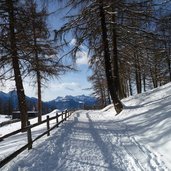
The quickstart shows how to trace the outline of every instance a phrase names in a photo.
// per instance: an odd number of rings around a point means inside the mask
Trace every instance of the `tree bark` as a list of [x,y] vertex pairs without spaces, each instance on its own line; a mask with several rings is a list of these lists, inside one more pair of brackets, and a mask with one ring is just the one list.
[[12,58],[12,62],[14,73],[15,80],[17,92],[19,105],[20,112],[21,126],[22,129],[26,127],[27,125],[28,118],[27,113],[27,107],[26,103],[24,90],[22,80],[19,64],[19,60],[17,50],[16,40],[15,29],[14,23],[15,23],[14,13],[14,9],[13,2],[12,0],[6,0],[6,4],[8,9],[9,19],[9,23],[10,45]]
[[133,94],[132,86],[131,81],[131,76],[129,74],[129,81],[128,79],[129,83],[129,91],[131,97]]
[[[37,50],[35,47],[35,56],[37,71],[36,70],[37,82],[37,89],[38,93],[37,91],[38,95],[38,105],[37,103],[38,107],[38,122],[40,123],[42,120],[42,105],[41,90],[41,77],[39,69],[39,62]],[[37,42],[36,44],[36,39],[34,35],[34,46],[36,46]]]
[[105,70],[106,74],[107,82],[110,93],[115,109],[118,115],[122,110],[123,108],[123,106],[117,95],[116,90],[116,86],[115,88],[112,72],[111,62],[109,50],[109,45],[107,37],[107,30],[106,26],[105,15],[103,7],[103,2],[104,1],[100,0],[99,8],[101,24],[102,36],[102,41],[104,53]]
[[106,102],[105,89],[104,85],[103,85],[101,80],[103,79],[101,78],[100,77],[98,73],[97,72],[98,81],[100,93],[101,105],[102,108],[106,106]]
[[[170,53],[170,46],[167,46],[167,42],[165,41],[165,44],[164,44],[165,45],[165,49],[166,49],[166,59],[167,59],[168,71],[169,72],[169,81],[171,81],[171,61],[170,61],[170,55],[171,55],[171,53]],[[165,36],[166,37],[166,36]],[[166,38],[165,39],[166,39]],[[167,50],[168,49],[168,50]]]
[[146,92],[146,77],[144,72],[143,74],[143,84],[144,92]]
[[[116,88],[116,92],[118,97],[123,98],[123,93],[121,89],[120,80],[119,71],[118,62],[118,58],[117,43],[117,38],[116,27],[115,22],[116,24],[116,18],[114,13],[112,16],[112,22],[114,23],[112,27],[112,41],[113,51],[112,55],[113,54],[112,58],[113,74],[114,84]],[[112,9],[114,12],[115,10],[115,8],[113,4]]]
[[142,93],[142,87],[141,72],[141,68],[139,62],[139,60],[137,54],[134,53],[135,63],[135,74],[136,86],[138,95],[140,93]]
[[41,93],[41,82],[40,73],[41,72],[37,71],[37,77],[38,91],[38,122],[41,122],[42,120],[42,106]]
[[35,13],[34,8],[33,1],[31,1],[32,5],[32,26],[34,45],[35,60],[36,64],[36,71],[37,83],[38,103],[37,105],[38,109],[38,122],[41,122],[42,120],[42,104],[41,89],[41,75],[39,70],[40,70],[39,60],[38,53],[37,40],[36,36],[35,17]]

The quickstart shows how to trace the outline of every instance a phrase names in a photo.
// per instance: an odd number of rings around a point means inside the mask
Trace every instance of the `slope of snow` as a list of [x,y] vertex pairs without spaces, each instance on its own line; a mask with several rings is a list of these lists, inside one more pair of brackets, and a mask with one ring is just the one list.
[[11,120],[11,116],[5,115],[0,114],[0,123],[2,123],[2,122]]
[[[25,171],[101,171],[167,171],[171,170],[171,145],[171,83],[156,89],[152,91],[131,97],[123,100],[124,105],[124,109],[120,115],[115,116],[115,112],[112,105],[108,106],[102,110],[94,111],[77,111],[70,117],[68,121],[63,123],[59,128],[54,130],[49,138],[45,137],[33,145],[33,149],[28,152],[26,151],[2,168],[3,171],[16,171],[20,170]],[[22,139],[13,139],[16,145]],[[14,127],[12,123],[10,127]],[[11,141],[8,145],[12,145]],[[8,151],[7,146],[5,151]],[[0,145],[4,142],[0,142]]]
[[156,151],[160,158],[164,160],[171,170],[171,125],[171,85],[170,83],[163,86],[161,87],[153,90],[149,92],[129,98],[126,99],[122,102],[126,105],[124,110],[121,115],[118,115],[118,119],[122,120],[126,125],[128,130],[129,131],[131,136],[135,136],[137,139],[137,141],[149,147],[154,151]]
[[[20,122],[16,122],[18,123],[12,123],[8,125],[6,125],[2,127],[0,127],[0,135],[2,136],[9,133],[19,129],[21,128],[21,126]],[[57,109],[48,114],[44,115],[42,115],[42,120],[46,120],[46,116],[49,115],[49,117],[51,117],[56,116],[56,112],[60,113],[58,112],[61,112]],[[36,118],[32,118],[34,119],[29,119],[30,123],[33,124],[38,122],[38,119]],[[42,126],[41,128],[41,125],[39,129],[41,130]]]
[[[9,155],[13,152],[25,145],[27,142],[27,136],[26,132],[22,133],[19,133],[15,135],[5,139],[4,141],[0,142],[0,160],[3,159]],[[11,123],[11,124],[0,127],[0,137],[1,137],[6,134],[10,133],[21,128],[21,126],[20,122],[15,122],[17,123]],[[47,130],[47,126],[45,122],[44,124],[41,124],[41,125],[34,128],[32,128],[32,137],[33,139],[37,137],[39,135]],[[46,114],[50,116],[48,117],[52,117],[56,115],[56,111],[57,112],[59,113],[59,109],[58,111],[57,109],[52,112],[48,114]],[[30,123],[33,124],[38,122],[38,119],[36,118],[32,119],[30,119]],[[53,126],[55,123],[56,125],[56,120],[51,120],[53,121],[50,121],[51,126]],[[42,120],[44,120],[46,119],[46,115],[44,115],[42,116]],[[61,119],[60,117],[59,120]]]

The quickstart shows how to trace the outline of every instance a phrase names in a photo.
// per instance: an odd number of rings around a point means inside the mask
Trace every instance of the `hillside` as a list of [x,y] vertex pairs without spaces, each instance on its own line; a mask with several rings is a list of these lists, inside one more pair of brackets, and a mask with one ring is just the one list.
[[[42,108],[44,114],[52,111],[57,108],[57,109],[61,110],[61,111],[66,109],[71,110],[75,110],[87,108],[93,108],[97,103],[97,102],[96,98],[89,96],[81,95],[79,96],[72,96],[58,97],[55,99],[50,101],[44,102],[42,102],[43,106],[43,110]],[[10,91],[9,93],[5,93],[1,91],[0,92],[0,114],[11,114],[13,110],[18,110],[18,105],[17,92],[15,91]],[[37,104],[37,98],[31,97],[26,96],[26,99],[28,110],[36,110]]]
[[[71,171],[88,171],[92,170],[107,171],[167,171],[171,170],[171,126],[171,84],[169,84],[145,93],[124,99],[124,109],[120,115],[114,116],[116,114],[112,105],[108,106],[101,110],[80,110],[75,112],[62,126],[55,130],[50,138],[44,138],[36,144],[32,150],[28,152],[26,151],[4,167],[3,171],[10,170],[8,171],[27,170],[31,171],[40,170],[44,171],[48,170]],[[16,146],[18,140],[14,140]],[[12,127],[13,123],[9,126]],[[7,145],[5,145],[7,151]]]
[[46,103],[50,106],[52,106],[53,110],[55,108],[62,110],[68,109],[69,110],[75,110],[87,108],[93,108],[96,104],[97,106],[97,102],[96,98],[90,96],[81,95],[77,96],[72,96],[58,97],[55,99]]

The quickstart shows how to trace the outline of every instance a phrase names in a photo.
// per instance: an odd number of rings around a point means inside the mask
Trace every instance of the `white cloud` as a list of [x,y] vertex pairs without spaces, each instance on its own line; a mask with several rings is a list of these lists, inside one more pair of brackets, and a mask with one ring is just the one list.
[[[88,64],[89,59],[86,47],[82,45],[80,45],[81,50],[76,53],[76,58],[77,56],[76,63],[79,65]],[[75,46],[76,44],[77,43],[75,38],[73,38],[70,43],[71,46]]]
[[75,46],[76,44],[76,40],[77,39],[73,38],[70,43],[71,46]]
[[88,64],[89,58],[88,60],[88,55],[86,51],[78,51],[76,55],[77,58],[76,63],[79,64]]
[[0,83],[0,91],[6,92],[6,93],[15,89],[15,82],[13,81],[8,80],[3,83],[5,84]]
[[70,82],[72,83],[64,83],[52,84],[48,86],[53,89],[60,91],[59,90],[63,91],[61,90],[66,90],[66,89],[71,91],[75,91],[74,90],[79,88],[80,90],[81,86],[81,85],[75,82]]

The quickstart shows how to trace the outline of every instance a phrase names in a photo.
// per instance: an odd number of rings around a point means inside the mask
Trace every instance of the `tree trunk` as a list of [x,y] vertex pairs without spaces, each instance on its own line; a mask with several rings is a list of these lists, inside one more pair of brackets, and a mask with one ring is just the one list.
[[143,84],[144,92],[146,92],[146,77],[144,72],[143,74]]
[[109,47],[107,36],[107,30],[106,26],[105,15],[103,7],[103,2],[102,0],[98,1],[100,2],[99,6],[100,16],[101,23],[102,37],[102,41],[104,53],[105,70],[106,74],[107,82],[110,93],[115,109],[118,115],[122,110],[123,108],[123,106],[117,95],[116,91],[116,87],[115,87],[112,73],[111,60],[110,58]]
[[107,104],[111,104],[112,102],[111,103],[111,98],[110,93],[108,88],[107,93],[107,101],[108,99]]
[[150,71],[153,85],[154,88],[157,88],[157,82],[155,77],[155,73],[154,75],[153,72],[151,68],[150,67]]
[[38,122],[41,122],[42,120],[42,107],[41,94],[41,80],[40,73],[41,72],[37,71],[37,79],[38,93]]
[[141,80],[142,82],[141,77],[141,68],[139,62],[138,56],[134,53],[135,63],[135,75],[136,83],[137,91],[138,95],[140,93],[142,93],[142,86],[141,83],[142,85]]
[[33,9],[32,13],[33,17],[32,22],[33,35],[34,43],[34,51],[35,55],[36,69],[37,82],[38,98],[38,122],[41,122],[42,120],[42,105],[41,90],[41,75],[39,70],[40,70],[39,60],[38,53],[37,43],[36,32],[35,23],[36,25],[35,20],[35,13],[34,8],[33,1],[31,2],[32,4],[32,11]]
[[14,74],[16,86],[18,98],[20,112],[21,126],[22,129],[26,127],[27,125],[28,118],[27,113],[27,107],[26,103],[24,90],[22,81],[20,69],[19,64],[19,60],[18,56],[16,42],[15,31],[14,22],[15,24],[14,13],[13,1],[11,0],[6,0],[6,4],[8,9],[9,17],[9,26],[10,32],[9,30],[10,36],[10,45],[11,47],[12,63],[14,71]]
[[[121,98],[123,98],[123,94],[120,83],[119,69],[118,64],[118,58],[117,43],[117,38],[116,27],[115,22],[116,24],[116,18],[114,13],[112,16],[112,22],[114,23],[112,29],[112,43],[113,51],[112,56],[113,54],[112,58],[113,74],[114,83],[116,90],[117,96]],[[112,9],[114,12],[115,10],[115,8],[113,4]]]
[[128,79],[129,83],[129,88],[130,96],[134,95],[133,94],[132,86],[131,81],[131,76],[129,76],[129,81]]
[[170,46],[167,46],[167,42],[165,40],[165,46],[166,52],[167,62],[169,75],[169,81],[171,81],[171,68],[170,55]]

